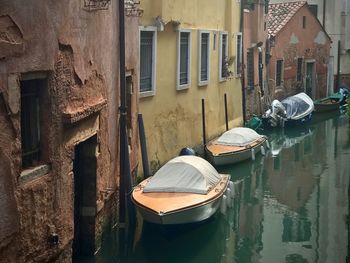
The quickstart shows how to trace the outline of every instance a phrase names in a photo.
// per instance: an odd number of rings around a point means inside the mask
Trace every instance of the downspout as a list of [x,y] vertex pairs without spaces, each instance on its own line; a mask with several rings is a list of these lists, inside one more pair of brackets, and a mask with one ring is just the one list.
[[242,109],[243,121],[243,125],[245,125],[246,121],[246,105],[245,86],[245,74],[244,59],[245,55],[244,44],[244,4],[245,0],[241,0],[243,1],[240,1],[240,14],[241,12],[240,21],[240,30],[242,33],[242,48],[241,69],[241,82],[242,102]]
[[129,156],[128,142],[126,122],[127,109],[126,100],[126,89],[125,66],[125,17],[124,0],[117,0],[119,3],[119,8],[118,12],[119,20],[119,56],[120,64],[120,105],[119,109],[120,115],[120,119],[119,123],[120,129],[120,169],[119,212],[119,221],[121,225],[125,224],[127,203],[127,198],[131,191],[132,187]]
[[323,14],[322,21],[322,25],[324,29],[325,30],[326,30],[325,26],[325,22],[326,18],[325,20],[326,12],[326,0],[323,0]]
[[338,44],[337,57],[337,70],[336,83],[335,88],[337,92],[338,90],[338,89],[340,82],[340,62],[341,58],[340,54],[341,50],[341,42],[342,41],[338,40]]

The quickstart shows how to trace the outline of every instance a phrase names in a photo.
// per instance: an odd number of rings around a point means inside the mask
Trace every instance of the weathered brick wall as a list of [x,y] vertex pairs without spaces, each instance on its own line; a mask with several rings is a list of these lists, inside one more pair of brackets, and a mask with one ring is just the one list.
[[[0,177],[1,185],[7,188],[0,188],[0,202],[6,203],[2,208],[0,218],[0,262],[69,262],[72,256],[71,251],[74,223],[74,182],[73,165],[75,145],[97,133],[96,205],[99,213],[96,219],[96,232],[101,233],[104,225],[105,218],[115,214],[115,208],[110,210],[112,199],[104,197],[106,192],[113,194],[117,189],[119,169],[119,127],[118,123],[119,89],[117,6],[111,3],[106,10],[90,12],[84,7],[84,1],[65,0],[61,1],[30,1],[26,4],[28,8],[20,8],[23,4],[21,0],[1,1],[0,16]],[[20,176],[22,171],[21,161],[20,84],[21,77],[35,74],[46,74],[48,85],[43,95],[45,99],[42,106],[45,112],[42,121],[45,125],[42,135],[46,143],[43,147],[44,161],[49,167],[49,171],[46,175],[24,179]],[[128,21],[132,28],[128,36],[128,50],[133,53],[127,57],[126,65],[134,76],[134,91],[138,90],[137,45],[138,28],[137,23]],[[132,123],[133,124],[131,163],[134,168],[137,164],[137,152],[138,147],[136,119],[137,107],[137,92],[133,92]],[[49,245],[48,239],[52,233],[58,234],[59,240],[58,245]],[[16,40],[9,43],[8,39]]]

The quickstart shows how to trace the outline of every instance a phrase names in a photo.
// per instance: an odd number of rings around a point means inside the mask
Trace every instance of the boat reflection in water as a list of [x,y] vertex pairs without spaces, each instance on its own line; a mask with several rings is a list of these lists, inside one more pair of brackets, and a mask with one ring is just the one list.
[[[348,239],[348,233],[345,217],[348,213],[348,192],[350,169],[350,129],[348,119],[341,114],[327,119],[312,123],[308,126],[291,129],[277,130],[267,134],[272,150],[265,156],[259,155],[255,160],[229,166],[222,166],[217,170],[221,173],[229,173],[233,182],[235,195],[230,201],[230,206],[223,214],[217,213],[208,220],[198,224],[181,225],[173,227],[166,227],[144,222],[139,216],[135,234],[120,262],[205,262],[337,262],[346,262]],[[117,262],[115,258],[97,262]],[[113,251],[111,248],[104,251]]]

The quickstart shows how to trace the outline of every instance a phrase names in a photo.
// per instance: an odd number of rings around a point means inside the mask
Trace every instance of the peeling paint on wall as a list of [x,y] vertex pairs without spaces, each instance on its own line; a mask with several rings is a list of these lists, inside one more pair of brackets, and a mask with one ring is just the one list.
[[290,44],[298,44],[299,42],[299,40],[297,36],[293,33],[290,38]]
[[325,33],[323,31],[319,31],[318,35],[317,36],[314,40],[315,43],[321,45],[325,45],[327,40],[326,37]]

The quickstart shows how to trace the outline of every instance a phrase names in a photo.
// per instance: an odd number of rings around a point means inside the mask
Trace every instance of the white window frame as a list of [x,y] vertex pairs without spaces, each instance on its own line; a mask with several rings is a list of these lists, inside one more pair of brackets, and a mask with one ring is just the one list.
[[[152,52],[152,83],[151,90],[149,91],[145,91],[141,92],[139,89],[140,98],[145,97],[154,96],[156,93],[156,72],[157,52],[157,28],[153,26],[140,26],[139,29],[139,55],[141,60],[140,52],[141,38],[141,32],[144,31],[152,31],[153,33]],[[139,64],[139,73],[141,69],[140,66],[140,62]],[[139,80],[139,88],[140,86],[140,78]]]
[[[277,59],[275,65],[275,79],[276,87],[282,87],[284,83],[284,66],[285,62],[284,58],[279,58],[281,59]],[[282,61],[281,72],[281,81],[280,85],[277,85],[277,63],[278,61]]]
[[[188,89],[191,84],[191,63],[192,51],[191,47],[192,43],[192,30],[182,29],[177,31],[177,77],[176,75],[177,90],[179,90]],[[181,38],[181,33],[189,33],[188,53],[189,55],[187,63],[187,69],[188,79],[188,83],[180,85],[180,56]]]
[[[235,66],[236,76],[237,78],[241,77],[242,71],[242,64],[241,66],[240,73],[238,73],[238,57],[240,58],[241,64],[242,62],[242,57],[243,51],[242,47],[243,43],[242,32],[237,32],[236,35],[236,57]],[[238,36],[240,36],[240,50],[238,50]]]
[[222,75],[222,51],[223,53],[222,47],[223,41],[222,43],[223,37],[223,35],[226,35],[226,52],[227,56],[229,55],[228,52],[228,32],[226,31],[222,31],[220,32],[219,45],[219,76],[219,80],[220,82],[228,80],[226,79],[228,78],[223,78]]
[[[198,44],[198,86],[201,86],[208,85],[208,84],[210,80],[210,45],[211,41],[210,40],[211,36],[210,31],[206,30],[200,30],[198,36],[199,37]],[[202,53],[202,35],[204,34],[209,34],[208,38],[207,57],[207,80],[203,81],[201,79],[201,65],[202,59],[201,55]]]

